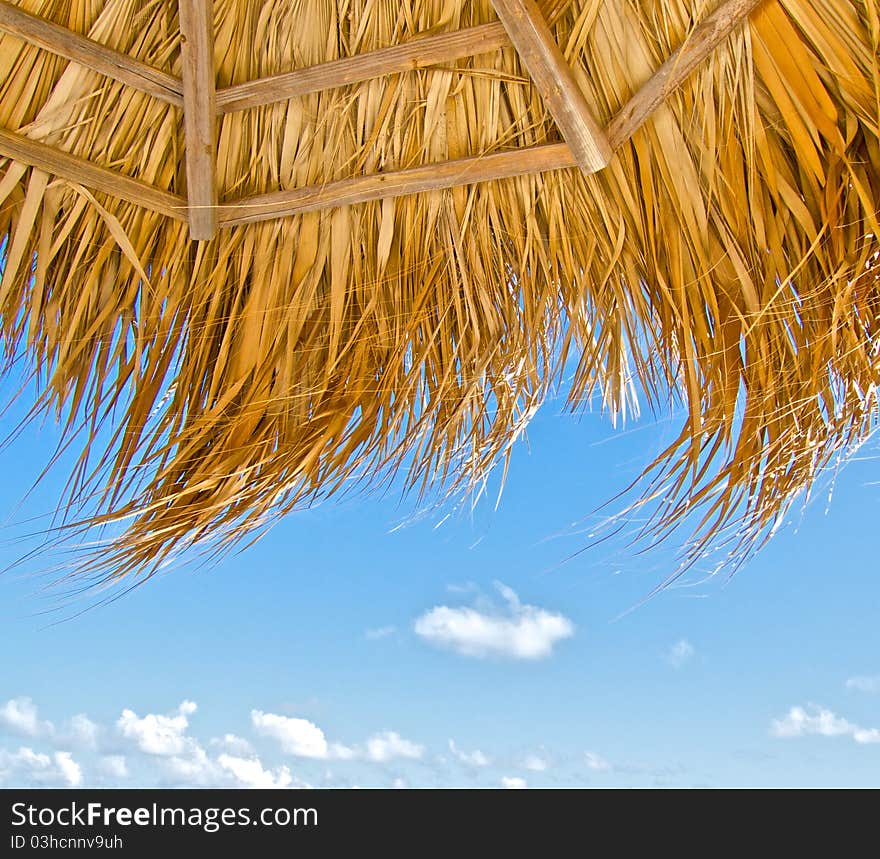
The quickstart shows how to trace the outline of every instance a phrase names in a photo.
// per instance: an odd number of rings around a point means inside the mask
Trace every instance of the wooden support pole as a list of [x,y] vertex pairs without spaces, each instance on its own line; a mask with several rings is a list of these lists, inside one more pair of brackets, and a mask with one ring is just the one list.
[[212,0],[179,0],[181,43],[187,187],[191,239],[208,240],[214,237],[217,225],[216,152],[216,119]]
[[186,202],[183,198],[159,189],[145,182],[128,177],[94,164],[87,160],[7,130],[0,129],[0,155],[99,192],[136,204],[150,210],[181,221],[186,221]]
[[165,102],[180,107],[183,103],[181,81],[136,59],[106,47],[95,41],[65,28],[28,13],[4,0],[0,0],[0,30],[26,42],[58,55],[139,90]]
[[535,0],[492,0],[493,5],[512,42],[577,162],[582,169],[593,172],[606,166],[611,159],[612,151],[604,132],[593,116],[573,72],[563,56]]

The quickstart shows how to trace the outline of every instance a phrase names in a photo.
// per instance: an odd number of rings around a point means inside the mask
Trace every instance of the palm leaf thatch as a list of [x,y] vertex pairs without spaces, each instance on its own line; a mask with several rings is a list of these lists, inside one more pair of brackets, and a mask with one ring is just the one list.
[[613,414],[635,409],[637,393],[660,407],[679,397],[687,412],[680,435],[652,467],[653,532],[661,535],[697,510],[695,548],[731,529],[746,541],[767,530],[832,456],[864,440],[874,425],[879,368],[880,4],[873,0],[544,0],[411,0],[17,0],[0,3],[0,234],[4,243],[0,311],[7,370],[23,357],[41,386],[32,416],[53,409],[85,443],[66,495],[78,525],[124,523],[96,567],[102,575],[148,574],[182,548],[211,539],[225,547],[293,507],[402,473],[409,488],[471,489],[508,451],[550,389],[575,367],[570,400],[576,408],[598,396]]

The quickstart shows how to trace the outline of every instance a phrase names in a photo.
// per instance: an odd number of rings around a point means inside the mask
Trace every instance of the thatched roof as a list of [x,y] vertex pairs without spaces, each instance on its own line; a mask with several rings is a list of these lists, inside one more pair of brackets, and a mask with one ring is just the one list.
[[880,4],[873,0],[547,0],[262,0],[102,0],[0,0],[0,237],[5,237],[0,303],[6,363],[24,355],[43,386],[34,413],[55,408],[86,443],[67,498],[86,523],[127,523],[97,568],[102,573],[149,572],[180,548],[208,539],[231,541],[291,507],[403,472],[410,487],[468,488],[503,458],[563,369],[577,367],[571,389],[575,407],[598,395],[614,414],[633,408],[638,391],[660,406],[680,396],[689,413],[680,435],[656,464],[654,528],[660,533],[697,509],[697,537],[761,534],[834,454],[864,439],[874,422],[880,366],[878,256],[880,177]]

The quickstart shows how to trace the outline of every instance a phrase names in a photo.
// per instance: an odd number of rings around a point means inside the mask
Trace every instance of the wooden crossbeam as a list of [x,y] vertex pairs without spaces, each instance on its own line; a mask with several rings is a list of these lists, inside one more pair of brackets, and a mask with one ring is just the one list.
[[[249,197],[215,207],[214,201],[202,210],[178,196],[93,164],[86,160],[9,131],[0,129],[0,155],[107,194],[112,195],[178,220],[192,220],[195,211],[211,212],[223,228],[267,220],[319,209],[470,184],[579,166],[579,161],[569,143],[544,144],[523,149],[464,158],[385,173],[365,175],[307,187]],[[620,148],[731,32],[764,0],[726,0],[692,32],[685,42],[612,119],[605,132],[611,149]],[[212,146],[195,149],[204,156],[210,151],[211,182],[199,186],[214,193],[213,104],[213,74],[211,70],[207,100],[204,90],[191,96],[203,130],[210,129]],[[181,12],[187,3],[211,12],[205,0],[181,0]],[[201,17],[202,32],[210,36],[210,18]],[[208,75],[207,53],[202,52],[201,75]],[[193,48],[189,37],[184,43],[185,58]]]
[[563,56],[535,0],[491,0],[496,12],[534,83],[580,167],[589,172],[597,171],[607,165],[612,156],[612,150],[601,127],[594,118],[571,68]]
[[29,43],[119,81],[172,105],[183,106],[181,81],[142,62],[65,28],[28,13],[4,0],[0,0],[0,30]]
[[313,210],[440,189],[578,165],[568,146],[564,144],[550,144],[485,155],[469,157],[385,173],[370,174],[307,187],[249,197],[228,205],[220,205],[220,226],[231,226],[297,214]]
[[425,68],[462,58],[495,51],[510,44],[510,40],[502,24],[495,22],[432,36],[420,37],[404,43],[232,86],[218,90],[216,98],[218,112],[223,113],[256,107],[308,94],[364,81],[385,75]]
[[208,240],[214,237],[217,228],[216,149],[216,120],[213,36],[213,12],[211,0],[179,0],[182,66],[186,165],[190,234],[193,240]]
[[186,220],[186,201],[182,198],[146,183],[98,166],[87,160],[7,130],[0,129],[0,155],[86,187],[138,205],[166,216],[182,221]]
[[[574,167],[580,163],[568,144],[546,144],[508,152],[475,156],[397,171],[356,177],[318,185],[249,197],[221,206],[220,223],[224,227],[276,218],[324,208],[447,188],[487,181]],[[726,0],[695,29],[683,44],[613,118],[608,127],[606,135],[612,149],[618,149],[641,127],[654,110],[680,86],[690,74],[763,0]]]
[[[433,67],[462,58],[493,52],[512,44],[503,25],[499,21],[430,36],[420,35],[404,43],[220,89],[217,93],[217,109],[223,113],[266,105],[291,98],[361,82],[385,75]],[[565,8],[566,1],[542,3],[549,7],[547,20],[555,20]]]
[[677,51],[669,57],[630,101],[614,117],[608,128],[608,136],[613,148],[617,148],[634,134],[658,108],[690,75],[748,16],[763,0],[727,0],[700,23]]

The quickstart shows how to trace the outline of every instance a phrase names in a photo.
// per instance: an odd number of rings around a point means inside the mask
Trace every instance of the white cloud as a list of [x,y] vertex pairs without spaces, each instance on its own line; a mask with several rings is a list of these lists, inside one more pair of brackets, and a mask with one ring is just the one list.
[[332,759],[343,760],[351,760],[358,757],[358,753],[357,749],[349,747],[339,743],[332,743],[329,747],[329,753],[328,757]]
[[82,771],[69,752],[60,751],[51,755],[35,752],[30,747],[22,747],[13,753],[0,748],[0,783],[16,786],[49,786],[76,787],[82,783]]
[[[198,709],[195,702],[185,699],[173,714],[148,714],[140,718],[132,709],[125,709],[115,724],[120,736],[133,742],[136,749],[152,760],[151,767],[158,777],[160,785],[183,787],[197,786],[201,787],[228,786],[230,779],[228,773],[219,766],[217,761],[209,756],[199,741],[187,734],[191,717]],[[101,767],[106,774],[116,778],[126,777],[128,770],[126,759],[117,755],[102,758]]]
[[869,729],[857,728],[853,732],[853,739],[860,744],[867,744],[880,743],[880,729],[873,728]]
[[81,785],[82,781],[82,769],[73,759],[69,752],[60,751],[54,754],[54,759],[56,764],[67,784],[73,787]]
[[204,749],[196,741],[190,740],[184,746],[183,753],[161,758],[161,767],[173,783],[179,786],[199,786],[206,787],[218,785],[222,785],[224,781],[223,775],[214,761],[210,759]]
[[366,748],[367,758],[372,761],[382,763],[398,758],[417,759],[422,757],[424,750],[422,746],[405,739],[395,732],[387,731],[376,735],[367,740]]
[[[151,714],[139,720],[131,711],[125,711],[118,724],[123,735],[134,740],[139,750],[159,763],[160,784],[182,787],[287,787],[294,781],[289,770],[285,765],[272,770],[266,769],[253,753],[247,740],[231,733],[211,740],[210,744],[225,749],[214,759],[196,739],[185,734],[188,727],[188,717],[197,707],[191,702],[183,702],[175,716],[158,716]],[[117,778],[126,776],[127,770],[125,759],[103,758],[104,771]]]
[[282,766],[273,771],[265,770],[258,757],[244,758],[221,753],[217,760],[219,765],[233,776],[240,786],[252,788],[282,788],[289,787],[292,783],[293,779],[287,766]]
[[213,738],[209,741],[211,746],[219,747],[231,754],[241,757],[251,755],[253,751],[251,744],[245,739],[232,733],[227,733],[219,738]]
[[73,715],[59,730],[51,721],[39,719],[38,708],[30,697],[22,696],[8,701],[0,707],[0,733],[4,732],[25,737],[47,739],[56,747],[72,745],[78,749],[97,750],[100,726],[84,714]]
[[669,650],[666,656],[667,661],[674,669],[679,669],[692,659],[695,653],[695,649],[691,643],[685,639],[679,639]]
[[876,693],[880,692],[880,675],[874,675],[872,676],[856,676],[848,678],[846,682],[846,688],[868,693]]
[[[16,751],[0,747],[0,786],[76,787],[93,781],[97,785],[130,784],[133,778],[145,786],[174,787],[310,787],[281,762],[259,757],[248,738],[230,732],[203,740],[192,733],[191,718],[198,706],[187,699],[169,713],[142,713],[126,707],[115,722],[105,726],[80,713],[63,721],[56,727],[41,721],[33,700],[21,697],[2,705],[3,725],[20,733],[47,734],[40,739],[50,747],[48,751],[24,745]],[[323,731],[310,721],[255,710],[250,713],[254,734],[275,739],[284,752],[311,759],[340,761],[355,760],[383,764],[399,760],[418,760],[424,758],[425,748],[393,731],[375,733],[357,747],[329,742]],[[460,754],[474,766],[487,766],[488,760],[480,751]]]
[[469,766],[482,767],[489,765],[491,760],[481,751],[477,749],[471,752],[466,752],[458,748],[452,739],[449,739],[448,744],[450,752],[461,762]]
[[587,751],[585,754],[586,764],[589,769],[594,772],[610,772],[612,769],[612,765],[604,758],[600,755],[591,751]]
[[835,714],[830,710],[812,705],[807,707],[795,706],[781,719],[773,720],[770,731],[773,736],[786,739],[802,737],[810,735],[828,737],[850,736],[856,742],[860,744],[880,743],[880,729],[873,728],[869,729],[863,728]]
[[183,701],[179,707],[176,715],[172,716],[149,714],[140,719],[133,710],[125,709],[116,724],[118,729],[123,736],[134,741],[140,750],[148,754],[166,756],[180,755],[186,751],[188,745],[185,733],[189,723],[188,717],[196,711],[197,705],[191,701]]
[[12,771],[21,768],[37,771],[47,769],[53,764],[48,754],[36,753],[29,747],[21,747],[17,752],[12,753],[4,749],[0,749],[0,776],[6,776]]
[[846,720],[838,717],[832,711],[822,708],[811,708],[812,712],[808,712],[804,707],[796,706],[791,708],[786,716],[771,723],[771,735],[780,738],[791,738],[809,735],[817,735],[829,737],[851,734],[855,727]]
[[198,743],[191,742],[186,755],[159,759],[166,775],[165,781],[180,787],[231,787],[259,788],[310,787],[307,783],[295,779],[287,766],[282,765],[272,769],[267,769],[256,755],[241,756],[224,753],[212,759]]
[[504,657],[518,659],[540,659],[550,655],[556,643],[574,634],[574,624],[563,615],[520,603],[518,595],[510,588],[496,581],[495,586],[507,604],[504,609],[488,606],[478,608],[438,606],[430,610],[415,621],[415,633],[433,644],[469,657]]
[[114,779],[123,779],[128,777],[128,771],[126,758],[122,755],[108,755],[102,757],[99,762],[99,770],[105,775]]
[[74,716],[70,719],[66,733],[69,741],[76,745],[90,749],[96,749],[98,745],[98,741],[100,732],[100,726],[84,714],[79,714]]
[[446,588],[448,592],[455,594],[470,594],[479,592],[479,586],[474,582],[469,581],[462,584],[448,584]]
[[330,757],[330,747],[322,730],[315,724],[305,719],[288,717],[256,710],[251,710],[251,721],[256,731],[262,735],[270,737],[278,741],[286,753],[306,758],[325,759]]
[[501,778],[501,786],[506,789],[523,789],[527,788],[527,782],[522,777],[505,777],[507,776]]
[[538,756],[530,753],[526,758],[523,764],[524,767],[529,770],[539,772],[544,771],[548,769],[548,765],[546,761]]
[[8,732],[19,736],[34,737],[46,736],[54,733],[54,728],[51,722],[41,721],[38,717],[38,709],[30,697],[18,697],[8,701],[0,709],[0,727],[6,728]]
[[396,627],[392,625],[371,629],[367,629],[364,636],[369,640],[379,640],[393,635],[396,631]]
[[384,762],[397,758],[420,758],[424,748],[400,737],[396,732],[386,732],[375,735],[367,740],[366,749],[354,748],[338,743],[329,743],[322,729],[306,719],[290,717],[253,710],[251,716],[253,726],[259,734],[275,739],[286,753],[306,758],[325,760],[350,760],[361,758],[376,762]]

